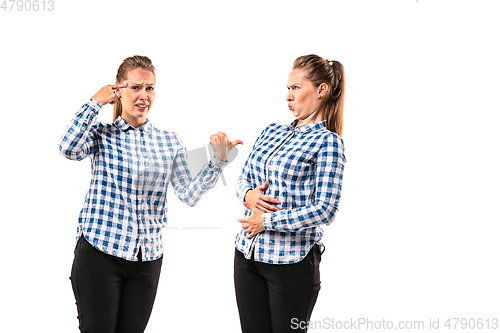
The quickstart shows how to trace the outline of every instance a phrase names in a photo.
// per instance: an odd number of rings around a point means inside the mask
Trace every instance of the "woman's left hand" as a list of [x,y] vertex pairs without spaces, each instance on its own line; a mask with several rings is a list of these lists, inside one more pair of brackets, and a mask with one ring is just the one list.
[[263,221],[263,212],[259,210],[256,210],[251,213],[253,214],[248,217],[239,219],[238,222],[243,223],[242,227],[243,229],[247,234],[247,239],[254,237],[261,232],[265,230],[264,228]]
[[231,142],[227,136],[225,132],[218,132],[218,133],[210,136],[210,142],[209,142],[212,146],[215,154],[217,158],[221,161],[226,162],[228,159],[229,151],[237,145],[244,143],[240,140],[236,140]]

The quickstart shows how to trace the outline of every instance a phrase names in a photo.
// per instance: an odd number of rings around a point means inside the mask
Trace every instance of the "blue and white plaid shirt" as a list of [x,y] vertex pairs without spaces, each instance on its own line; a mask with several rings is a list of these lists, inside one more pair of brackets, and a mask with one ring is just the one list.
[[77,233],[77,241],[82,233],[93,246],[103,252],[132,261],[137,261],[138,248],[142,246],[142,260],[149,261],[160,258],[163,253],[162,228],[167,225],[167,188],[170,181],[178,198],[190,206],[194,206],[208,190],[215,186],[223,167],[228,163],[219,161],[216,157],[205,165],[196,177],[192,179],[188,168],[186,151],[176,133],[157,129],[148,121],[137,130],[119,117],[111,124],[100,123],[95,118],[101,108],[100,104],[91,99],[77,112],[60,141],[59,148],[62,155],[69,159],[78,161],[90,156],[92,169],[92,178],[78,222]]
[[[264,231],[249,240],[243,228],[236,236],[236,248],[244,254],[247,259],[251,258],[253,253],[256,261],[274,264],[289,264],[301,261],[316,243],[320,245],[322,253],[325,247],[321,242],[323,231],[320,225],[329,225],[335,217],[340,199],[345,160],[342,138],[326,128],[325,121],[301,126],[294,129],[295,120],[290,126],[271,124],[258,137],[238,179],[237,198],[243,202],[247,191],[269,181],[269,186],[265,194],[281,201],[281,211],[263,214]],[[250,210],[245,208],[245,217],[252,215]]]

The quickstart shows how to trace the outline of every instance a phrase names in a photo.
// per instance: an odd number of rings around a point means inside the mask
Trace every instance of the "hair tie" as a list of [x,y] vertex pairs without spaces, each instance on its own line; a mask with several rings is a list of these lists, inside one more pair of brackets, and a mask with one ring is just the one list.
[[334,65],[333,61],[330,61],[326,59],[327,63],[328,61],[329,66],[333,66]]

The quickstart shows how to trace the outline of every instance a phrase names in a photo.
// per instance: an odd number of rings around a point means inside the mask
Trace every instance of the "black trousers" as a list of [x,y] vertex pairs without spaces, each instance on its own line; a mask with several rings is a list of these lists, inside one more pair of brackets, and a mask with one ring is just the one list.
[[76,248],[74,260],[70,277],[77,306],[80,331],[84,333],[138,333],[144,331],[148,322],[156,295],[162,263],[162,258],[151,262],[133,262],[106,254],[96,249],[82,236],[79,240]]
[[321,259],[320,247],[315,245],[304,259],[299,263],[280,265],[269,264],[253,261],[253,255],[251,260],[246,259],[240,251],[235,250],[234,267],[234,274],[235,290],[241,325],[242,333],[265,333],[306,332],[306,329],[302,329],[310,319],[312,311],[317,299],[320,288],[320,279],[319,266]]

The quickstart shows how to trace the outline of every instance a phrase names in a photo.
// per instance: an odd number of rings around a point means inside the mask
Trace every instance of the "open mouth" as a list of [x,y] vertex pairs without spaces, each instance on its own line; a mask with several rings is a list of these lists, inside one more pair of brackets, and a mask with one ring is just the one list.
[[136,104],[135,107],[142,111],[145,111],[147,109],[148,105],[146,104]]

